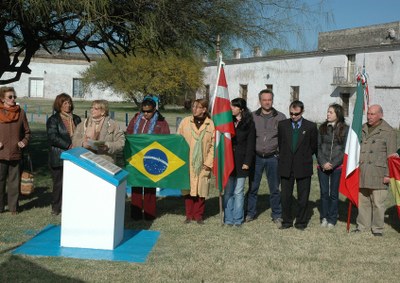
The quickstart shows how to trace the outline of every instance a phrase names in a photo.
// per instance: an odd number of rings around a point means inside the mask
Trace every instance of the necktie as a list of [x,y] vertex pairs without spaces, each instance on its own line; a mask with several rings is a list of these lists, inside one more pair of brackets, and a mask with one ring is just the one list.
[[296,122],[294,122],[294,126],[292,140],[292,152],[296,152],[295,151],[297,145],[299,132],[299,124]]

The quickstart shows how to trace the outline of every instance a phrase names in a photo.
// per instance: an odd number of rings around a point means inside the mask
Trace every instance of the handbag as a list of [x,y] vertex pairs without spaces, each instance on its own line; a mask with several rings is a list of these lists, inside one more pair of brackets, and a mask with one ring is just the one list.
[[33,193],[34,191],[34,181],[33,168],[31,158],[29,153],[27,153],[26,156],[23,161],[23,167],[24,169],[21,175],[20,193],[23,195],[29,195]]

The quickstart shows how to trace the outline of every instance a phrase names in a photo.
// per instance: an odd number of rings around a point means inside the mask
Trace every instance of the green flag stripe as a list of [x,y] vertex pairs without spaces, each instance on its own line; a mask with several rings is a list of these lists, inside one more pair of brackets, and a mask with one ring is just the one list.
[[212,119],[213,119],[214,124],[217,126],[231,122],[232,122],[232,116],[231,111],[225,111],[227,112],[217,113],[219,114],[214,114]]
[[217,172],[218,172],[218,185],[217,183],[218,188],[217,189],[222,192],[223,188],[222,184],[223,180],[223,171],[222,169],[224,166],[225,161],[224,158],[225,145],[223,139],[223,134],[220,134],[220,141],[218,145],[215,149],[215,154],[217,157],[218,163],[217,165],[219,169]]
[[361,143],[362,127],[362,117],[364,102],[364,98],[365,86],[363,86],[361,82],[358,82],[357,88],[355,108],[354,109],[352,125],[352,129],[357,135],[359,143]]

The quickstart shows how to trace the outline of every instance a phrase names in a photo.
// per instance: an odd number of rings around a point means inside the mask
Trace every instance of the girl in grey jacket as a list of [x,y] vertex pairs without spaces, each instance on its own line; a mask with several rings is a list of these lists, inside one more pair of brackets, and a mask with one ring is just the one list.
[[321,226],[324,227],[332,228],[336,225],[338,214],[338,209],[339,185],[346,142],[348,127],[345,123],[343,109],[341,105],[335,103],[330,105],[327,112],[327,120],[319,127],[318,144],[318,166],[317,168],[320,186],[321,200],[320,214]]

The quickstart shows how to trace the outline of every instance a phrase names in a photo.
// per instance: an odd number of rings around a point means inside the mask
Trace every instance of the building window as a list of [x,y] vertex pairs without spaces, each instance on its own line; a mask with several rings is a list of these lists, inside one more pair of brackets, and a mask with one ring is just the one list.
[[248,85],[240,84],[240,97],[247,101],[248,91]]
[[347,55],[347,82],[351,83],[354,82],[355,82],[356,69],[355,62],[356,58],[355,54],[351,54]]
[[299,100],[299,86],[291,86],[290,88],[290,92],[291,102],[296,101],[294,100]]
[[44,97],[44,88],[43,79],[41,78],[29,78],[29,97]]
[[75,78],[73,80],[73,94],[72,92],[73,97],[78,98],[82,98],[84,97],[83,88],[83,84],[81,79]]
[[266,89],[268,89],[272,91],[273,91],[273,84],[266,84],[265,87],[266,85]]
[[342,100],[342,106],[344,110],[344,116],[347,117],[349,116],[349,102],[350,94],[348,93],[340,93],[340,96]]

